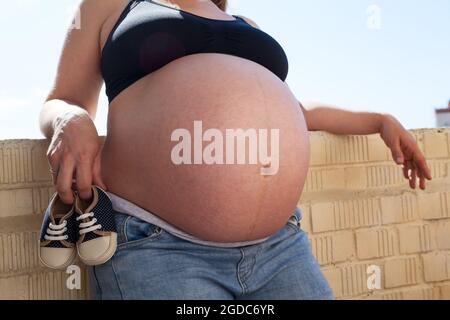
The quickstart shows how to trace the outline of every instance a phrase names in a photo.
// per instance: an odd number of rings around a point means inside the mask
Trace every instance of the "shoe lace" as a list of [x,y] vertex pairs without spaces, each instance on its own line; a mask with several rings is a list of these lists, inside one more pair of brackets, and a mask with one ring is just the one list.
[[[94,216],[94,212],[88,212],[83,214],[82,214],[76,218],[77,221],[82,220],[88,219],[90,220],[86,222],[83,222],[79,224],[79,234],[81,235],[99,229],[103,228],[100,224],[96,224],[97,220]],[[94,219],[89,219],[91,218],[93,218]]]
[[46,233],[47,233],[44,237],[45,240],[55,241],[68,239],[68,235],[63,234],[67,231],[67,222],[65,219],[62,223],[56,224],[50,223],[48,228],[47,229]]

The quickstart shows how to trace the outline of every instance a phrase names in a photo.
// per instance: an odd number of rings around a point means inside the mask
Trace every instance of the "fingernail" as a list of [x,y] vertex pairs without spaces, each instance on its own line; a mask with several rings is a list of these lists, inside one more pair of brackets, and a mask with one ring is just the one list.
[[396,160],[398,164],[402,164],[403,162],[403,158],[399,157],[396,159]]

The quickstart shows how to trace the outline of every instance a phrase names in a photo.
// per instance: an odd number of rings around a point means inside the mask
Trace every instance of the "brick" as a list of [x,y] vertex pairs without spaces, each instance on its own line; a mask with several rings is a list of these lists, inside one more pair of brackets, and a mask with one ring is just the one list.
[[449,148],[447,135],[442,133],[430,132],[423,132],[424,140],[424,151],[427,158],[449,158]]
[[323,132],[318,132],[317,134],[311,135],[310,141],[311,147],[311,165],[320,165],[345,164],[361,162],[366,162],[369,158],[367,137],[363,136],[345,136],[333,135]]
[[334,213],[336,224],[336,230],[349,229],[379,225],[381,221],[381,210],[380,203],[378,198],[363,198],[361,199],[356,199],[341,201],[336,201],[334,208],[335,208]]
[[345,186],[345,174],[344,169],[331,169],[329,170],[322,170],[323,189],[325,190],[336,189],[344,188]]
[[31,271],[36,268],[40,267],[37,250],[38,232],[26,232],[6,233],[0,234],[0,275],[8,274],[26,271]]
[[369,156],[368,146],[369,144],[368,137],[366,136],[354,135],[350,135],[346,137],[347,140],[345,141],[347,148],[344,145],[344,151],[348,156],[347,163],[358,163],[370,161]]
[[441,219],[450,218],[450,193],[442,193],[422,193],[418,195],[419,209],[420,216],[424,219],[429,220]]
[[389,149],[379,135],[370,135],[368,137],[367,135],[368,145],[369,160],[372,161],[386,161],[391,160],[390,152]]
[[75,289],[69,290],[67,287],[66,282],[69,276],[65,271],[59,271],[38,273],[30,275],[27,280],[28,284],[28,295],[30,300],[56,300],[54,299],[73,300],[86,299],[88,295],[88,288],[86,280],[87,275],[84,267],[81,271],[81,289]]
[[28,188],[8,189],[0,190],[0,218],[16,216],[28,215],[33,213],[38,214],[42,214],[48,205],[51,196],[55,192],[53,186],[44,186],[42,187]]
[[66,287],[66,282],[69,276],[65,271],[56,271],[44,272],[27,275],[16,276],[5,278],[0,278],[0,300],[8,299],[19,300],[31,300],[68,299],[72,300],[77,299],[85,299],[88,295],[88,288],[86,280],[86,272],[85,268],[81,268],[82,286],[80,290],[76,289],[70,290]]
[[336,297],[336,298],[345,297],[349,297],[361,295],[365,293],[370,293],[367,284],[368,275],[367,274],[367,269],[370,264],[353,264],[351,265],[341,266],[334,268],[325,268],[322,270],[325,277],[328,281]]
[[447,283],[439,286],[440,294],[440,299],[445,300],[450,300],[450,283]]
[[428,161],[428,164],[434,181],[445,180],[450,180],[450,165],[447,159],[444,161]]
[[31,149],[34,144],[29,141],[27,142],[20,142],[13,140],[9,140],[5,141],[0,141],[0,186],[30,182],[32,181],[32,168]]
[[311,205],[312,223],[312,228],[313,232],[321,232],[333,230],[336,228],[334,220],[334,208],[333,203],[329,202],[325,203],[316,203]]
[[403,291],[402,294],[404,300],[435,300],[440,298],[440,293],[439,288],[424,288],[422,289],[408,289]]
[[418,206],[416,197],[411,194],[407,193],[399,196],[389,196],[381,198],[381,210],[382,220],[383,224],[387,224],[402,223],[414,220],[418,217],[418,213],[417,206]]
[[33,201],[32,193],[32,189],[17,189],[13,190],[0,190],[0,218],[12,216],[23,215],[29,214],[33,212],[33,206],[32,199]]
[[43,216],[42,214],[37,215],[34,214],[30,215],[21,215],[10,217],[4,218],[0,218],[0,234],[5,234],[27,232],[35,232],[40,230],[42,224]]
[[399,258],[386,261],[384,266],[385,270],[385,288],[391,288],[412,285],[417,284],[419,280],[419,261],[417,257],[410,257],[406,258]]
[[404,185],[405,181],[402,170],[399,166],[396,165],[392,162],[394,164],[386,165],[366,166],[367,188],[381,188],[397,186]]
[[353,232],[348,231],[335,234],[326,235],[322,236],[316,236],[311,238],[311,243],[313,255],[315,256],[320,265],[324,265],[326,264],[345,261],[349,259],[354,256]]
[[369,229],[361,230],[356,232],[356,239],[357,255],[359,259],[366,259],[384,257],[390,256],[394,255],[397,250],[396,248],[397,244],[397,237],[396,233],[394,229],[388,229],[385,228],[381,229]]
[[370,300],[435,300],[440,298],[440,293],[439,288],[427,287],[429,288],[417,288],[419,289],[414,288],[401,290],[388,291],[380,292],[376,292],[372,295],[369,296],[365,299]]
[[446,250],[450,249],[450,221],[446,221],[442,223],[441,223],[436,226],[436,235],[437,247],[442,250]]
[[49,172],[49,167],[48,160],[46,156],[46,152],[48,148],[48,143],[44,141],[35,145],[32,149],[32,163],[33,181],[40,182],[51,181],[51,175]]
[[326,141],[327,138],[322,134],[311,134],[310,137],[310,164],[311,166],[318,165],[322,165],[327,164],[327,154],[325,145]]
[[344,164],[366,162],[368,161],[368,157],[367,138],[363,136],[349,135],[332,135],[333,139],[328,140],[327,153],[329,157],[328,163],[333,164]]
[[412,225],[399,227],[400,253],[407,254],[430,251],[436,248],[435,238],[433,228],[428,224],[426,225]]
[[33,209],[33,213],[38,214],[42,214],[48,206],[51,196],[55,193],[56,189],[52,186],[47,186],[43,185],[45,186],[32,188]]
[[341,277],[342,281],[342,296],[354,296],[369,292],[369,289],[367,285],[368,276],[367,271],[369,264],[356,264],[344,267],[340,267],[341,273],[342,273]]
[[29,299],[28,290],[28,285],[27,281],[29,276],[21,276],[5,278],[0,278],[0,300],[24,300]]
[[366,167],[362,166],[351,166],[349,167],[344,169],[345,171],[345,187],[349,189],[357,189],[355,190],[365,189],[367,186],[367,171]]
[[380,224],[381,209],[379,200],[376,198],[366,198],[364,199],[359,199],[340,201],[318,204],[314,205],[312,212],[313,228],[314,232],[318,232],[340,230],[372,226]]
[[342,295],[342,274],[340,269],[334,268],[325,268],[321,270],[326,279],[329,284],[329,285],[332,290],[335,297],[336,298],[340,298]]
[[422,255],[423,260],[424,272],[424,278],[426,282],[433,282],[442,281],[450,279],[450,274],[449,270],[450,268],[449,264],[450,264],[449,254],[442,253],[438,252],[433,252],[426,254]]
[[341,189],[345,187],[345,174],[344,169],[340,169],[338,168],[334,169],[314,168],[310,168],[307,175],[307,179],[305,185],[304,192],[308,192],[330,190]]

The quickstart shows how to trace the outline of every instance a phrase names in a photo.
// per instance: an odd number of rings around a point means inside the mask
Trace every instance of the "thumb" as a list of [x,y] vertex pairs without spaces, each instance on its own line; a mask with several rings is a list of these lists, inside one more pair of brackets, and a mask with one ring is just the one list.
[[394,161],[398,164],[403,164],[405,160],[404,160],[405,158],[400,146],[400,142],[398,139],[393,145],[391,148],[392,156]]

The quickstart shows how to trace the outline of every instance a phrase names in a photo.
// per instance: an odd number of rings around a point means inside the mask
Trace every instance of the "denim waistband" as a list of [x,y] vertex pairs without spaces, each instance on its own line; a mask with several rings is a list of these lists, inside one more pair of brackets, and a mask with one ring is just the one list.
[[[219,247],[239,247],[257,244],[265,241],[271,237],[268,237],[251,241],[237,242],[232,242],[228,243],[208,241],[200,239],[179,229],[156,215],[117,195],[107,191],[107,193],[111,200],[114,210],[115,210],[124,214],[136,217],[144,221],[155,225],[172,234],[188,241],[204,245]],[[293,214],[289,220],[290,223],[297,224],[301,218],[301,212],[299,208],[296,208]]]

